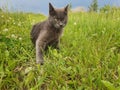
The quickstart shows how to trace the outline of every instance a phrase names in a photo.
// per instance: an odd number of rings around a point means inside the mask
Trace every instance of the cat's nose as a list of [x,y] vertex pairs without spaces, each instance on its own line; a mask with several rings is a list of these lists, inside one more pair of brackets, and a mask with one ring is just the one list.
[[61,28],[63,25],[60,25]]
[[58,24],[62,27],[63,25],[63,23]]

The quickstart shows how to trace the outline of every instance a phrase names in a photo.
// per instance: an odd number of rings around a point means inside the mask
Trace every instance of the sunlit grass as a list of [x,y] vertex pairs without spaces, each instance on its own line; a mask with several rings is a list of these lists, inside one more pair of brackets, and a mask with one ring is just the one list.
[[49,48],[48,52],[44,55],[45,57],[45,64],[42,66],[36,65],[35,60],[35,50],[30,40],[30,32],[33,24],[37,23],[37,22],[45,20],[48,17],[38,14],[12,13],[8,13],[0,12],[0,89],[3,90],[24,90],[22,89],[29,90],[38,90],[42,88],[49,90],[105,90],[107,86],[111,82],[113,86],[111,87],[118,88],[120,85],[120,19],[119,14],[120,16],[120,12],[119,10],[112,13],[106,13],[108,14],[102,13],[69,13],[69,20],[62,37],[60,46],[61,48],[59,52],[54,49]]

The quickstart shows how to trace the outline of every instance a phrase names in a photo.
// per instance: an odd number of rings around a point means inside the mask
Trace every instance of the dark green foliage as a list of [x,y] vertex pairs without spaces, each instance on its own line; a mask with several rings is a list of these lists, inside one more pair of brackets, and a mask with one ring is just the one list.
[[92,12],[97,12],[98,10],[98,0],[93,0],[90,6],[89,7],[89,11]]

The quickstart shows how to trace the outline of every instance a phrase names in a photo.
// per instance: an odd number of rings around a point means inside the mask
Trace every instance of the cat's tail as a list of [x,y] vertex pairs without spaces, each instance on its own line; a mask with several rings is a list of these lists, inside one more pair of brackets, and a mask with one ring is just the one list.
[[31,40],[35,47],[36,38],[35,37],[36,25],[33,25],[30,35]]

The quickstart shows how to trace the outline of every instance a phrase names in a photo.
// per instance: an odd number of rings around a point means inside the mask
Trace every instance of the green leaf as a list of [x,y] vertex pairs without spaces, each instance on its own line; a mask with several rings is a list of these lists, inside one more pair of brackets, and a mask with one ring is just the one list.
[[120,90],[120,87],[117,87],[117,90]]
[[117,90],[113,85],[113,84],[108,81],[102,80],[102,82],[105,86],[105,88],[106,86],[108,90]]
[[41,77],[38,81],[38,84],[31,88],[30,90],[37,90],[38,86],[39,87],[44,83],[45,77]]
[[34,72],[29,72],[25,79],[25,85],[29,85],[31,82],[32,80],[33,82],[34,76]]

